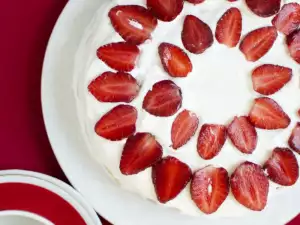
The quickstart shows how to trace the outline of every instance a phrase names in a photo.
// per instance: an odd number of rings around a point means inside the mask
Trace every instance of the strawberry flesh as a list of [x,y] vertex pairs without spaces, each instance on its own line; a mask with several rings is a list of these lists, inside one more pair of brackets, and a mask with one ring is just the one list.
[[246,0],[246,3],[250,10],[257,15],[261,17],[269,17],[276,14],[280,9],[281,4],[281,0]]
[[175,77],[186,77],[192,70],[192,64],[187,54],[180,48],[174,45],[167,43],[161,43],[159,46],[159,55],[164,69],[170,76]]
[[97,55],[99,59],[100,59],[111,68],[121,72],[128,72],[134,69],[136,62],[138,56],[140,52],[138,47],[135,45],[124,42],[116,42],[118,43],[113,43],[102,46],[97,50]]
[[268,196],[269,188],[269,183],[268,179],[264,173],[263,169],[258,165],[248,161],[239,165],[236,169],[231,176],[230,181],[232,191],[233,195],[238,202],[248,208],[255,211],[260,211],[264,209],[266,205]]
[[257,133],[254,126],[251,124],[246,116],[243,116],[239,117],[235,117],[231,123],[228,127],[228,135],[232,142],[235,147],[243,153],[248,154],[252,154],[252,153],[255,149],[257,145],[257,141],[258,137],[257,138]]
[[273,18],[272,23],[277,29],[279,31],[285,34],[286,35],[288,35],[294,31],[299,27],[300,23],[300,5],[297,3],[287,3],[289,4],[285,4],[277,15]]
[[135,108],[129,105],[119,105],[114,108],[108,112],[96,123],[95,128],[95,132],[100,136],[106,139],[113,141],[121,140],[130,136],[134,133],[136,129],[137,111]]
[[153,85],[152,90],[149,90],[144,99],[143,104],[143,109],[144,109],[149,113],[155,116],[166,117],[174,115],[181,107],[182,103],[182,98],[181,89],[172,81],[168,80],[164,80],[158,82]]
[[203,159],[208,160],[213,158],[219,154],[226,140],[227,136],[227,134],[226,127],[222,125],[210,124],[204,124],[201,128],[198,139],[197,144],[197,149],[198,153]]
[[240,50],[245,56],[248,61],[256,61],[262,57],[270,50],[274,43],[278,35],[277,32],[276,28],[272,26],[268,26],[270,27],[263,27],[252,31],[247,34],[241,42],[240,47],[239,45]]
[[125,175],[131,175],[136,174],[150,167],[162,158],[162,146],[158,143],[153,135],[149,133],[138,133],[129,137],[127,140],[122,153],[120,164],[120,171]]
[[167,22],[174,20],[181,12],[183,8],[183,4],[184,4],[183,0],[147,0],[147,7],[152,13],[152,14],[160,20]]
[[253,87],[255,91],[261,94],[266,95],[270,95],[275,93],[281,89],[283,87],[291,80],[292,76],[292,70],[289,68],[276,65],[268,64],[264,64],[264,65],[257,67],[252,73],[252,77]]
[[138,5],[119,5],[112,8],[109,12],[109,17],[114,28],[120,35],[123,39],[129,43],[138,45],[144,43],[147,39],[151,38],[152,31],[156,28],[157,24],[157,19],[150,13],[148,9]]
[[157,197],[158,201],[162,203],[165,203],[175,198],[186,186],[191,179],[192,175],[191,169],[184,163],[174,157],[169,156],[164,158],[153,166],[152,173],[152,179]]
[[240,40],[242,28],[242,16],[240,10],[237,8],[233,7],[233,8],[228,9],[223,15],[217,23],[216,31],[215,35],[218,42],[227,46],[231,48],[236,46]]
[[196,114],[188,110],[185,110],[178,114],[174,121],[172,125],[171,134],[172,146],[175,150],[186,144],[194,135],[198,127],[199,121],[199,120]]
[[293,129],[288,141],[289,145],[296,153],[300,154],[300,123],[299,121]]
[[140,88],[135,78],[130,75],[130,74],[122,72],[112,73],[114,72],[105,72],[94,80],[89,84],[88,89],[93,96],[100,102],[125,102],[130,103],[138,94]]
[[269,179],[278,184],[285,186],[290,186],[294,184],[295,184],[299,177],[299,166],[297,160],[295,156],[291,150],[287,148],[275,148],[271,156],[264,165],[265,170],[268,175]]
[[293,59],[299,64],[300,64],[300,29],[299,29],[295,31],[294,32],[287,36],[286,41],[288,48],[290,54]]
[[187,15],[185,19],[181,36],[184,47],[190,52],[196,54],[201,54],[213,44],[213,35],[212,31],[209,26],[198,18],[192,15]]
[[221,168],[216,168],[212,166],[208,166],[195,172],[192,179],[191,184],[191,190],[190,188],[192,199],[200,210],[206,214],[210,214],[216,212],[228,196],[230,187],[229,182],[228,172],[224,168],[220,167]]

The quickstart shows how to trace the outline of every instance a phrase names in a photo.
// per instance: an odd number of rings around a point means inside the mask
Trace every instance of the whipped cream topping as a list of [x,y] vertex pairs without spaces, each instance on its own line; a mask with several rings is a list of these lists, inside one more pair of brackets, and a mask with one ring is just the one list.
[[[135,69],[130,73],[140,82],[141,90],[137,98],[131,103],[138,111],[137,132],[149,132],[155,135],[157,139],[163,147],[164,156],[171,155],[188,164],[193,172],[208,165],[221,166],[227,169],[230,175],[241,162],[248,160],[262,165],[270,155],[274,147],[285,147],[289,136],[297,120],[297,111],[300,107],[300,86],[299,81],[300,67],[289,55],[285,43],[285,38],[280,32],[273,47],[266,55],[256,62],[248,62],[238,48],[228,48],[214,40],[214,44],[202,54],[197,55],[187,52],[193,64],[193,71],[185,78],[172,78],[163,69],[158,54],[158,47],[161,42],[166,42],[174,44],[184,49],[181,39],[181,33],[184,19],[186,15],[191,14],[196,16],[208,24],[214,33],[217,22],[224,12],[231,7],[239,8],[243,17],[242,39],[249,31],[265,26],[270,26],[272,17],[268,18],[261,18],[252,13],[247,7],[244,1],[230,2],[223,0],[208,0],[201,4],[195,5],[185,2],[183,12],[173,21],[168,23],[159,21],[156,29],[152,34],[152,39],[139,46],[141,53]],[[99,137],[94,131],[95,122],[118,103],[100,103],[89,93],[87,88],[90,82],[105,71],[114,71],[96,57],[96,50],[102,45],[123,40],[113,28],[107,15],[109,10],[116,5],[135,4],[145,6],[145,0],[112,0],[103,2],[84,34],[76,56],[73,86],[78,108],[78,115],[87,144],[92,157],[105,167],[114,179],[121,187],[138,194],[145,198],[157,201],[151,178],[151,168],[132,176],[125,176],[120,173],[119,166],[123,146],[126,140],[114,142]],[[250,155],[243,154],[233,146],[228,138],[219,155],[211,160],[203,160],[197,153],[196,144],[201,124],[208,123],[228,124],[234,116],[247,115],[255,98],[260,95],[252,89],[251,73],[254,68],[265,63],[281,65],[293,69],[293,76],[291,81],[279,91],[270,97],[279,103],[292,120],[291,124],[288,129],[271,131],[258,129],[258,144],[256,150]],[[171,126],[177,114],[167,118],[152,116],[141,108],[144,97],[153,84],[164,79],[173,80],[182,90],[183,104],[179,112],[185,109],[191,110],[199,116],[200,124],[195,136],[185,145],[176,151],[171,148]],[[173,200],[168,202],[165,206],[177,208],[182,212],[192,215],[203,215],[190,198],[189,185]],[[250,211],[238,203],[231,194],[213,216],[240,216]],[[269,200],[274,195],[291,188],[280,188],[270,181]],[[290,0],[282,3],[295,2]]]

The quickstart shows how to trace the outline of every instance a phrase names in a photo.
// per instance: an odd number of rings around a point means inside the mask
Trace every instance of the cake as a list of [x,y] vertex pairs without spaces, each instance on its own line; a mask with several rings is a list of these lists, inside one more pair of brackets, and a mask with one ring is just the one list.
[[79,120],[92,157],[104,167],[119,186],[164,206],[175,208],[188,215],[239,216],[252,210],[260,211],[267,207],[269,199],[299,184],[300,136],[299,110],[300,106],[300,10],[299,1],[260,0],[183,0],[113,0],[104,1],[84,33],[76,56],[74,82],[74,92],[77,102]]

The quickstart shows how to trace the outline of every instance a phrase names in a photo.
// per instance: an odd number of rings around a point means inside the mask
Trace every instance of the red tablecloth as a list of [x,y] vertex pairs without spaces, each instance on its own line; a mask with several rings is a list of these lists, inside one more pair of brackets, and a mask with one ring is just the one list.
[[[66,180],[64,175],[56,161],[48,141],[43,122],[40,100],[40,87],[42,64],[47,43],[54,25],[67,0],[1,0],[0,17],[0,94],[1,98],[0,121],[0,169],[23,169],[41,172],[61,179]],[[300,225],[300,216],[299,216],[288,225]]]

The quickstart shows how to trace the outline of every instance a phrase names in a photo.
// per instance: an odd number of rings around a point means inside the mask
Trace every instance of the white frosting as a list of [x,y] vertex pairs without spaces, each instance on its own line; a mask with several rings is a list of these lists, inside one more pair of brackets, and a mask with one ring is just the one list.
[[[273,148],[279,146],[285,146],[291,131],[298,119],[296,113],[300,105],[300,96],[299,81],[300,67],[289,56],[284,43],[284,36],[280,34],[271,50],[256,63],[246,61],[244,55],[239,51],[238,47],[230,49],[214,40],[214,44],[201,55],[195,55],[186,51],[193,63],[193,71],[185,78],[172,79],[163,69],[157,51],[158,45],[162,42],[172,43],[184,49],[181,39],[182,26],[185,16],[189,14],[195,15],[208,24],[214,32],[218,20],[227,9],[234,6],[241,10],[243,18],[243,24],[242,37],[250,31],[260,27],[271,25],[271,18],[261,18],[253,14],[242,1],[231,3],[224,0],[208,0],[203,3],[195,6],[186,2],[183,11],[174,21],[167,23],[159,21],[156,30],[152,33],[153,38],[140,46],[141,55],[134,70],[130,73],[139,80],[142,88],[138,96],[131,104],[137,108],[138,112],[137,132],[149,132],[155,135],[164,148],[164,156],[171,155],[188,164],[194,171],[209,164],[225,167],[230,174],[238,164],[246,160],[261,164],[268,158]],[[287,85],[271,97],[277,101],[291,118],[292,122],[289,128],[284,130],[270,131],[257,129],[259,138],[257,147],[253,154],[245,155],[241,153],[227,140],[220,154],[212,160],[205,161],[197,154],[196,143],[200,127],[194,137],[185,145],[176,151],[169,147],[171,143],[170,132],[172,123],[176,115],[167,118],[155,117],[146,112],[142,108],[142,102],[145,95],[155,82],[165,79],[171,79],[181,87],[183,96],[183,102],[182,109],[190,109],[199,116],[201,123],[215,123],[228,124],[237,115],[247,115],[254,99],[259,95],[252,89],[251,72],[255,67],[265,63],[271,63],[293,68],[293,78]],[[76,56],[75,76],[73,85],[78,105],[78,115],[93,158],[106,167],[109,172],[121,186],[146,198],[156,201],[156,197],[151,179],[151,168],[132,176],[123,176],[119,169],[119,165],[122,149],[125,141],[111,142],[96,135],[93,128],[99,118],[117,104],[105,103],[100,103],[88,92],[87,87],[90,82],[104,71],[113,71],[95,56],[97,48],[107,43],[123,41],[122,39],[114,30],[107,15],[108,11],[117,4],[134,4],[145,5],[145,0],[114,0],[103,4],[88,27]],[[173,200],[164,205],[177,208],[182,212],[193,215],[202,215],[201,211],[197,208],[191,199],[188,186]],[[241,216],[249,211],[241,205],[230,195],[213,216]],[[278,185],[271,183],[269,198],[278,193]],[[285,188],[280,188],[280,192],[284,192]]]

